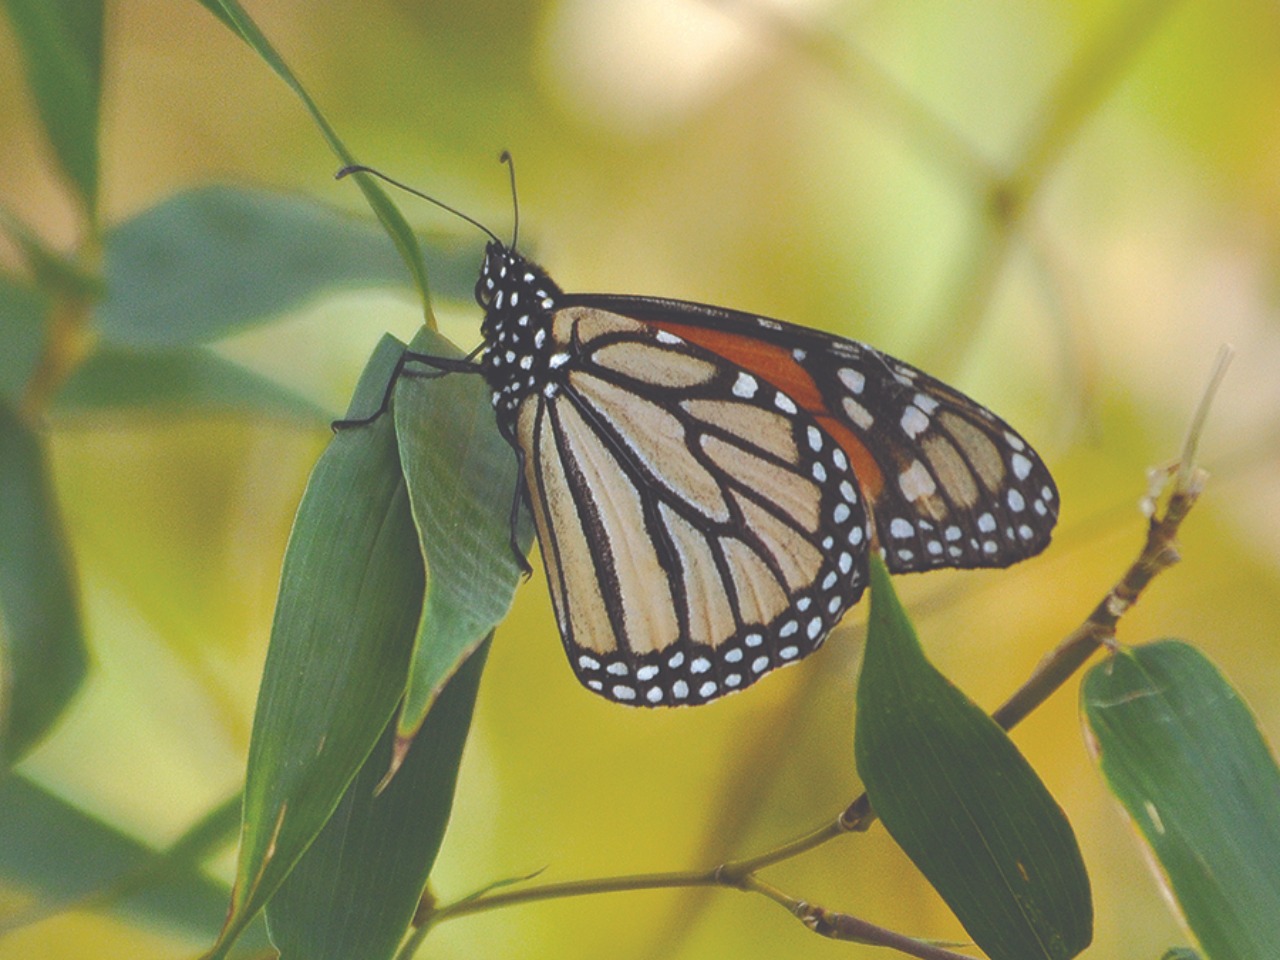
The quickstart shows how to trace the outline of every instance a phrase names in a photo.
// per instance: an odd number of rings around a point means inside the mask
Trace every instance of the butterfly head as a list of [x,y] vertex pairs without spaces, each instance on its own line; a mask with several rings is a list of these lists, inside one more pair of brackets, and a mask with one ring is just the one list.
[[484,371],[491,390],[500,428],[505,435],[510,435],[517,410],[523,398],[545,388],[553,348],[551,330],[553,313],[563,293],[542,269],[505,244],[495,240],[488,243],[475,292],[477,302],[486,310],[481,332],[485,344]]
[[561,292],[542,269],[500,241],[491,241],[487,244],[485,255],[475,289],[475,297],[478,303],[487,313],[526,309],[550,310],[554,307],[555,299]]

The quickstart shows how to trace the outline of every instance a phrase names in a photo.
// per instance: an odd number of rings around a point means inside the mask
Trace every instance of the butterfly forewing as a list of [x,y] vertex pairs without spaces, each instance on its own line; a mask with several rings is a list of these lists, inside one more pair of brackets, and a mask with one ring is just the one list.
[[524,400],[515,427],[557,619],[573,668],[588,687],[614,700],[651,705],[699,703],[747,686],[774,668],[799,659],[816,647],[861,594],[866,580],[867,519],[847,457],[790,398],[723,359],[643,322],[612,312],[570,306],[554,312],[550,350],[568,357],[558,365],[554,387]]
[[605,295],[584,297],[680,334],[735,359],[756,374],[794,394],[852,459],[863,492],[868,497],[876,539],[892,572],[914,572],[943,567],[1003,567],[1038,553],[1048,544],[1058,511],[1057,491],[1050,474],[1030,445],[1011,427],[982,405],[917,369],[859,342],[765,318],[687,302]]

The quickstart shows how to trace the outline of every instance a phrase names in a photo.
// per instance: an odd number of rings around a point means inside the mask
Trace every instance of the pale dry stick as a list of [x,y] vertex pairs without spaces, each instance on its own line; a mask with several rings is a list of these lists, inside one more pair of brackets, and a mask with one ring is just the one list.
[[[532,901],[632,890],[717,886],[761,894],[787,908],[813,931],[826,936],[889,947],[925,960],[955,960],[964,956],[786,895],[758,879],[756,871],[804,853],[847,832],[865,830],[877,819],[865,793],[833,821],[759,856],[727,862],[710,870],[658,873],[560,882],[474,896],[439,907],[425,902],[419,916],[419,925],[400,952],[398,960],[409,960],[433,925],[450,918]],[[1174,479],[1163,516],[1156,516],[1153,491],[1144,502],[1149,521],[1146,541],[1140,555],[1080,625],[1041,661],[1029,679],[991,716],[1005,729],[1011,728],[1047,699],[1100,647],[1114,644],[1117,623],[1156,576],[1180,560],[1176,540],[1178,530],[1204,488],[1208,474],[1194,465],[1195,453],[1210,406],[1233,354],[1225,344],[1219,353],[1210,381],[1194,413],[1178,465],[1154,471],[1162,486]]]

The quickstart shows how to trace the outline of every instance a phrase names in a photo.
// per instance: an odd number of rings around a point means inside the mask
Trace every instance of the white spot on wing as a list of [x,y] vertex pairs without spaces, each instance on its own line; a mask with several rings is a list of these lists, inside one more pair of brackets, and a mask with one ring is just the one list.
[[934,479],[920,460],[916,460],[899,475],[899,486],[904,496],[908,501],[914,501],[933,495],[937,489]]
[[874,416],[863,406],[851,397],[847,396],[842,399],[842,407],[846,415],[855,425],[864,430],[868,430],[874,425]]
[[928,428],[930,421],[928,416],[915,405],[908,405],[904,410],[899,424],[910,439],[915,439]]
[[931,414],[936,410],[939,405],[938,401],[934,398],[926,394],[921,393],[917,393],[913,399],[913,404],[927,414]]
[[841,368],[838,372],[838,377],[842,384],[852,393],[857,394],[861,394],[865,387],[865,375],[858,371],[851,368]]

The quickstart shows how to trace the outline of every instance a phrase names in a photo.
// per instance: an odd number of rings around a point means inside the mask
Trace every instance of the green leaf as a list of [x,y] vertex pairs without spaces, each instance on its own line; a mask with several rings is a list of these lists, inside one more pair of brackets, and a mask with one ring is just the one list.
[[[381,230],[304,198],[216,185],[178,194],[110,230],[105,238],[104,271],[108,293],[96,312],[97,330],[111,344],[154,348],[205,343],[265,322],[332,290],[345,287],[404,284],[404,268]],[[468,282],[473,284],[478,253],[474,254]]]
[[54,398],[54,411],[61,415],[146,414],[178,413],[264,415],[313,425],[329,419],[328,413],[315,403],[202,347],[149,351],[138,351],[100,346],[76,370]]
[[1072,831],[1061,809],[1004,732],[927,661],[878,556],[872,556],[870,625],[857,696],[856,752],[858,769],[874,808],[893,837],[949,905],[972,938],[993,960],[1064,960],[1081,952],[1092,937],[1092,909],[1088,878]]
[[28,84],[59,164],[78,193],[90,217],[96,208],[98,184],[98,120],[101,84],[103,4],[97,0],[6,0],[6,7],[24,58]]
[[[343,167],[355,164],[356,160],[340,139],[315,102],[272,45],[236,0],[199,0],[202,4],[246,42],[286,83],[301,100]],[[355,178],[361,191],[393,242],[419,291],[429,324],[430,287],[420,247],[410,227],[372,177],[359,173]]]
[[[454,372],[445,376],[415,376],[422,366],[411,363],[395,387],[394,415],[402,465],[429,575],[426,597],[399,726],[401,738],[411,738],[446,681],[507,613],[521,575],[510,546],[510,514],[518,483],[514,452],[498,432],[487,386],[481,376]],[[456,358],[462,354],[445,339],[424,328],[409,347],[415,353]],[[533,533],[522,510],[519,540],[522,552],[528,552]]]
[[374,791],[389,766],[396,733],[391,725],[349,789],[337,811],[267,907],[268,929],[283,960],[372,960],[392,957],[412,920],[444,836],[451,809],[457,775],[488,647],[486,643],[467,660],[436,701],[397,774],[381,794]]
[[1191,645],[1170,639],[1118,653],[1089,670],[1082,687],[1082,706],[1102,773],[1157,857],[1165,880],[1207,956],[1215,960],[1274,959],[1280,939],[1280,771],[1247,705],[1211,663]]
[[102,282],[94,267],[50,246],[26,223],[12,211],[0,205],[0,226],[24,261],[34,287],[44,295],[60,301],[91,302],[99,298],[102,292]]
[[[366,425],[340,430],[316,464],[300,505],[286,552],[279,595],[250,744],[241,847],[228,923],[212,955],[221,957],[241,927],[264,906],[327,821],[389,722],[402,694],[424,587],[424,572],[398,458],[392,417],[383,416]],[[404,346],[392,337],[384,337],[370,360],[352,401],[352,412],[377,409]]]
[[81,685],[87,670],[87,655],[79,617],[79,602],[71,563],[40,440],[9,406],[0,402],[0,760],[4,770],[24,754],[50,729]]
[[50,306],[48,297],[34,288],[0,275],[0,401],[17,401],[36,367],[45,341],[45,322]]
[[[66,909],[95,909],[196,943],[207,942],[225,919],[227,887],[204,876],[196,859],[174,856],[182,842],[162,855],[16,773],[0,781],[0,880],[7,891],[20,891],[34,901],[24,910],[6,913],[0,934]],[[217,809],[200,829],[233,836],[239,803]],[[264,927],[256,924],[242,940],[236,955],[261,956],[267,945]]]

